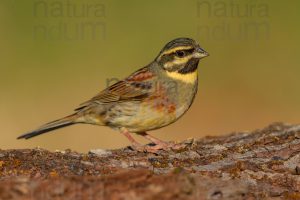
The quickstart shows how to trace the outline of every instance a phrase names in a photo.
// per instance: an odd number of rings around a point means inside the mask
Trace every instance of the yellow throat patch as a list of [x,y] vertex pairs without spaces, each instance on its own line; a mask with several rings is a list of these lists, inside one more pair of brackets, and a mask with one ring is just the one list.
[[192,84],[196,82],[198,73],[196,69],[195,71],[190,73],[184,74],[179,73],[175,71],[176,72],[172,72],[166,71],[167,76],[168,76],[174,79],[181,81],[185,83]]

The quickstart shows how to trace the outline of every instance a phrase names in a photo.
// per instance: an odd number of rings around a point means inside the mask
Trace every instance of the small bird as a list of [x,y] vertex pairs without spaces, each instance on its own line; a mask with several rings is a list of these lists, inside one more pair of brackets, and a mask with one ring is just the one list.
[[74,113],[63,118],[48,123],[31,132],[25,134],[18,137],[18,139],[28,139],[53,130],[76,124],[90,124],[110,127],[118,131],[128,138],[134,147],[138,148],[142,147],[130,134],[135,133],[149,140],[155,144],[143,147],[144,151],[154,152],[163,149],[177,149],[176,144],[163,141],[150,135],[145,132],[166,126],[176,121],[185,114],[190,107],[194,99],[197,92],[198,80],[198,73],[197,71],[199,60],[209,55],[206,51],[201,48],[197,42],[189,38],[178,38],[167,43],[156,58],[151,63],[136,71],[126,78],[117,82],[105,89],[89,100],[83,103],[76,109]]

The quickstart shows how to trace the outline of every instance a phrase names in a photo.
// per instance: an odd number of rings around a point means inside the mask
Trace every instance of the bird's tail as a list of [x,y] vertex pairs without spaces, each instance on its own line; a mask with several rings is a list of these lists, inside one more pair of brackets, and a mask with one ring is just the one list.
[[72,125],[76,123],[77,115],[78,114],[73,114],[66,117],[50,122],[33,131],[22,135],[17,138],[18,139],[28,139],[54,130],[57,129]]

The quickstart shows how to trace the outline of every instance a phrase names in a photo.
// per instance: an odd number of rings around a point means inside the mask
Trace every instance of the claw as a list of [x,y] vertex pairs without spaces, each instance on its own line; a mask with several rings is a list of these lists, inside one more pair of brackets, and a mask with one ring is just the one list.
[[177,144],[169,142],[170,143],[165,142],[163,143],[158,144],[151,146],[153,145],[140,146],[142,145],[135,146],[137,145],[133,145],[133,147],[136,151],[143,152],[153,153],[157,153],[161,151],[165,151],[176,150],[182,149],[186,147],[186,145],[182,144]]
[[126,128],[122,128],[121,131],[122,134],[127,137],[132,144],[131,148],[139,152],[143,152],[156,153],[162,150],[167,151],[173,150],[177,150],[185,148],[188,145],[182,144],[177,144],[173,142],[166,142],[154,137],[150,135],[145,132],[137,133],[141,136],[151,141],[154,145],[148,145],[144,146],[139,143],[132,137],[130,133]]

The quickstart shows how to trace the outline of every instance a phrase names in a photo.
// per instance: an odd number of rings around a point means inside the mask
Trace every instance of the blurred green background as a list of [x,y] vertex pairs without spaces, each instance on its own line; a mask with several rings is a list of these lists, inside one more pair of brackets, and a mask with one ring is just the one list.
[[244,0],[185,0],[145,1],[131,0],[125,1],[69,0],[0,0],[0,89],[1,93],[0,104],[0,148],[29,148],[37,146],[53,150],[70,148],[79,151],[85,151],[96,148],[115,148],[129,145],[127,139],[109,128],[86,125],[78,125],[59,130],[27,141],[14,139],[19,135],[36,128],[44,123],[69,114],[80,103],[87,100],[106,87],[107,80],[113,78],[123,78],[135,70],[149,63],[158,53],[165,43],[177,37],[190,37],[196,39],[211,56],[201,61],[199,68],[199,91],[195,101],[189,112],[175,124],[152,132],[156,136],[166,140],[181,140],[191,137],[199,138],[208,135],[219,135],[234,131],[252,130],[263,127],[272,122],[300,123],[300,78],[300,38],[299,14],[300,1],[294,0],[284,3],[278,0]]

